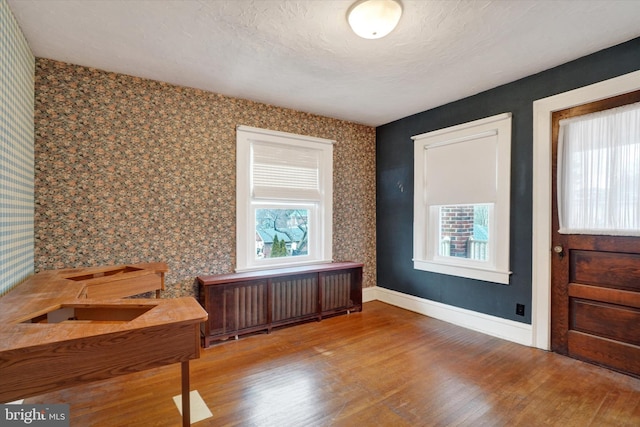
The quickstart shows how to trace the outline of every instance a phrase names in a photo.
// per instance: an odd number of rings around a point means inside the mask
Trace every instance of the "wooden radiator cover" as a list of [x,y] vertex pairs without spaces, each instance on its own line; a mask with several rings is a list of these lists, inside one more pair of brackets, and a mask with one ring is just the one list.
[[362,272],[363,264],[352,262],[342,262],[251,272],[220,275],[202,276],[197,277],[199,285],[199,300],[210,316],[203,326],[204,347],[208,347],[212,341],[225,339],[264,330],[270,332],[271,328],[312,320],[320,321],[323,317],[362,310]]

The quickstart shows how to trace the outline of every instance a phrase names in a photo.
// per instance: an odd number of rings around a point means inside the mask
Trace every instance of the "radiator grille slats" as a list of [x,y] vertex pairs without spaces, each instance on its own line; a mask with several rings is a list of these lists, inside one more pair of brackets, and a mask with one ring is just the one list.
[[266,284],[248,284],[230,288],[224,297],[230,302],[226,305],[226,331],[235,331],[254,327],[260,325],[265,324],[267,320],[266,311],[266,303],[265,296]]
[[297,318],[317,315],[318,288],[317,281],[317,275],[302,277],[297,277],[293,279],[281,280],[276,280],[272,281],[272,322],[278,322],[287,319]]
[[323,297],[323,301],[322,303],[323,311],[334,310],[340,308],[346,308],[351,305],[350,301],[351,277],[351,273],[338,273],[334,274],[328,274],[324,276]]

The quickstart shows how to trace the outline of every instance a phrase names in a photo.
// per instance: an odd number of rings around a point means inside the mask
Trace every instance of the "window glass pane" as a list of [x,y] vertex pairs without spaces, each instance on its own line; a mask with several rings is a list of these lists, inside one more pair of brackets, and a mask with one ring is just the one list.
[[640,103],[616,108],[560,121],[558,173],[558,204],[560,227],[560,233],[587,234],[640,235]]
[[439,256],[465,258],[483,261],[488,261],[490,210],[491,204],[469,204],[467,205],[451,205],[439,206],[439,243],[438,252]]
[[255,216],[256,231],[255,236],[255,249],[256,259],[303,256],[308,255],[309,241],[308,242],[309,235],[308,231],[309,223],[309,209],[255,209]]

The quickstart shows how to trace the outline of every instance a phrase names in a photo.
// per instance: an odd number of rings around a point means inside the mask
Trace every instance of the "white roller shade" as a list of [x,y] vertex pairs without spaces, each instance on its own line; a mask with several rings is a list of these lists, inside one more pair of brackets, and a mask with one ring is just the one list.
[[432,206],[445,205],[486,203],[495,202],[497,197],[497,158],[498,140],[496,131],[474,136],[476,137],[425,146],[425,195],[427,203]]
[[252,195],[255,198],[271,199],[302,200],[316,201],[321,199],[320,175],[322,156],[322,151],[301,147],[295,147],[263,142],[252,142]]

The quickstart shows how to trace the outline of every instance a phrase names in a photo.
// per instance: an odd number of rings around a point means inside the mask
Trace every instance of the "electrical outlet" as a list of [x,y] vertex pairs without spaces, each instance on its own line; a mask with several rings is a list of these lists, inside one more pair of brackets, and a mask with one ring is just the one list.
[[523,304],[516,304],[516,315],[523,316],[525,315],[525,305]]

